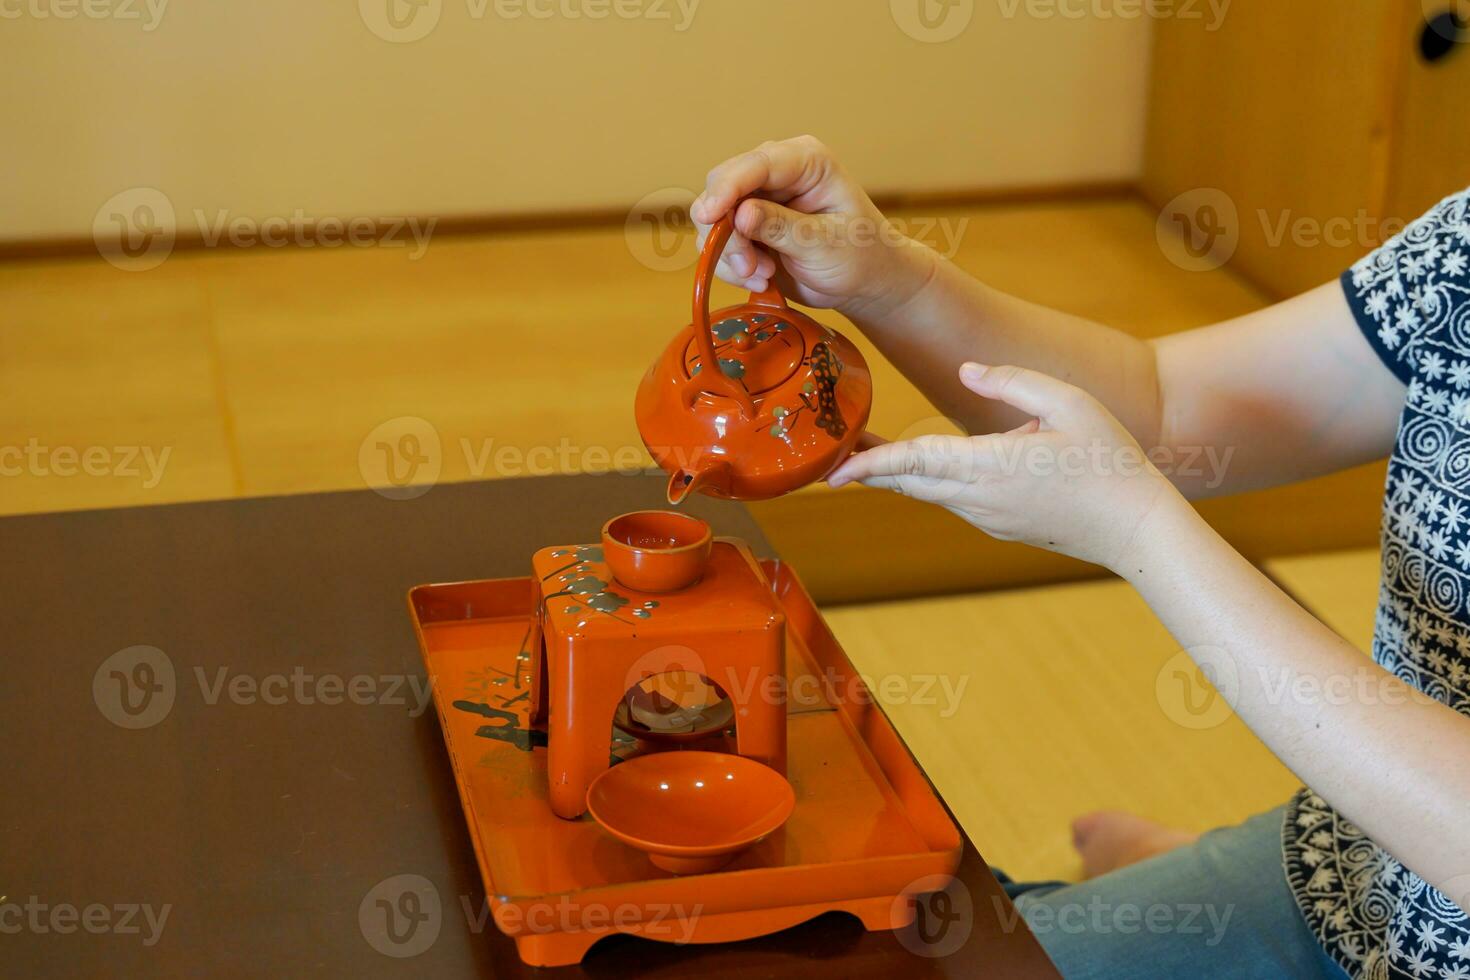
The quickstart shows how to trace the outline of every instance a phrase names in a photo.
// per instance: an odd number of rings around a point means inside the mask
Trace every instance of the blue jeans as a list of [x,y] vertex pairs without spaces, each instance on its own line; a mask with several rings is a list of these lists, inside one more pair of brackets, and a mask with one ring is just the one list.
[[1284,977],[1327,980],[1346,980],[1346,973],[1327,956],[1303,920],[1285,880],[1281,843],[1282,807],[1233,827],[1210,831],[1194,843],[1082,883],[1017,883],[998,875],[1020,913],[1066,980],[1109,980],[1188,977],[1229,978]]

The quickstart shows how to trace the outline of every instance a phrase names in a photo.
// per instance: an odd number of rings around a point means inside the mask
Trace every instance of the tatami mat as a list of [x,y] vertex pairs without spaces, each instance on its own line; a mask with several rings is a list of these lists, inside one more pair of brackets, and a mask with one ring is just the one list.
[[[148,272],[122,272],[96,258],[0,264],[0,446],[145,446],[172,451],[163,481],[152,487],[84,474],[61,480],[30,466],[0,482],[0,512],[28,512],[105,505],[362,487],[364,445],[371,465],[380,444],[395,445],[423,418],[436,437],[413,443],[439,465],[419,467],[414,478],[456,480],[635,467],[647,460],[633,422],[632,395],[645,369],[688,315],[691,267],[655,271],[640,263],[622,227],[431,239],[421,257],[406,248],[269,249],[179,252]],[[957,262],[1004,289],[1149,335],[1238,315],[1260,305],[1263,298],[1226,269],[1194,274],[1171,265],[1154,241],[1155,212],[1132,198],[1108,198],[899,213]],[[874,430],[894,436],[934,422],[935,410],[864,342],[875,372]],[[720,286],[715,301],[733,302],[739,294]]]
[[[1130,810],[1187,829],[1202,830],[1242,819],[1283,802],[1299,783],[1217,698],[1129,584],[1112,581],[826,610],[829,620],[858,669],[867,675],[906,741],[989,862],[1018,878],[1075,878],[1081,870],[1070,841],[1070,819],[1100,807]],[[963,695],[947,702],[944,683],[929,683],[934,676]],[[926,685],[938,698],[931,703],[917,696]]]

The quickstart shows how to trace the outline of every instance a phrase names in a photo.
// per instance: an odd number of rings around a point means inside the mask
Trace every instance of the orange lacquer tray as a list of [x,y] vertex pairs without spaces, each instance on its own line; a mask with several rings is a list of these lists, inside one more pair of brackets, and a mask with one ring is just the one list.
[[[652,867],[645,854],[613,839],[588,816],[568,821],[554,816],[547,797],[545,734],[531,718],[531,679],[540,662],[532,625],[535,594],[531,578],[420,586],[409,592],[409,605],[495,924],[516,941],[521,959],[535,967],[578,963],[596,940],[615,931],[675,943],[727,942],[772,933],[836,909],[854,914],[870,929],[902,928],[912,919],[911,894],[936,887],[931,876],[953,874],[961,853],[960,832],[886,717],[872,700],[793,571],[778,562],[761,563],[787,618],[788,772],[798,803],[784,827],[715,873],[678,877]],[[639,752],[637,742],[611,742],[614,757]]]

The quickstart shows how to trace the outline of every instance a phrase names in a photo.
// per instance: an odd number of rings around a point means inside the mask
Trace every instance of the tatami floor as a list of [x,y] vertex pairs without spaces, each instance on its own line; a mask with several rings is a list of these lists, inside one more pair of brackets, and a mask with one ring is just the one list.
[[[464,480],[644,463],[631,412],[633,386],[671,332],[687,320],[689,271],[654,272],[638,262],[621,228],[435,239],[417,261],[402,249],[183,251],[149,272],[123,272],[93,258],[0,264],[0,445],[27,452],[19,467],[11,453],[0,487],[0,514],[362,487],[365,477],[359,451],[376,429],[406,416],[425,420],[439,436],[441,479]],[[1233,718],[1204,729],[1180,698],[1190,680],[1170,639],[1126,584],[1104,582],[830,609],[831,622],[858,666],[876,680],[901,675],[909,686],[878,687],[901,730],[987,858],[1015,875],[1057,877],[1076,873],[1066,823],[1084,809],[1123,806],[1198,829],[1237,819],[1285,799],[1295,781]],[[1237,315],[1264,303],[1260,294],[1225,270],[1200,275],[1171,266],[1155,243],[1155,211],[1121,198],[903,213],[915,223],[935,218],[957,262],[1002,288],[1150,336]],[[1341,632],[1366,646],[1377,567],[1370,553],[1274,561],[1270,570]],[[878,383],[873,430],[892,435],[935,425],[937,412],[868,347]],[[93,452],[90,475],[67,455]]]

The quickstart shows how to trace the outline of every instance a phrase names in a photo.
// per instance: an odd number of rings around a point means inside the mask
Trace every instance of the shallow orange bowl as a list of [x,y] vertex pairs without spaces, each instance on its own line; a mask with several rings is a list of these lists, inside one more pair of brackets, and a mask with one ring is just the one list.
[[631,758],[605,771],[590,785],[587,802],[590,814],[611,836],[648,853],[653,865],[676,874],[698,874],[716,870],[781,827],[795,808],[795,794],[785,777],[765,765],[735,754],[701,751],[669,751]]

